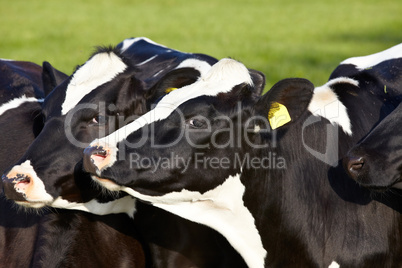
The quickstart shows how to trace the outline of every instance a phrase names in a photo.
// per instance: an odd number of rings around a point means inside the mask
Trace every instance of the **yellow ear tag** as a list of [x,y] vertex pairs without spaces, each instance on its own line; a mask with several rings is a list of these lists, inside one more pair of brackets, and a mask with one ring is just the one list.
[[172,91],[176,90],[178,88],[169,87],[171,88],[167,88],[165,91],[166,94],[171,92]]
[[273,102],[270,109],[268,113],[268,119],[272,129],[275,129],[291,121],[291,118],[287,109],[285,106],[277,102]]

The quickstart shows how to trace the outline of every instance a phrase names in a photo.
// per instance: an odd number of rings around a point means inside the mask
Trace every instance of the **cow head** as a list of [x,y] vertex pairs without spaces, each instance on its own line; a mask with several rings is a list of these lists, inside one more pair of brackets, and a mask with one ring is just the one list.
[[[143,39],[130,39],[129,45],[120,45],[116,48],[101,48],[83,65],[78,68],[72,76],[54,90],[45,100],[43,107],[43,112],[45,119],[45,126],[40,134],[17,164],[3,176],[4,188],[7,197],[14,200],[19,204],[31,207],[41,207],[45,205],[52,205],[56,207],[65,207],[69,204],[79,204],[92,202],[96,199],[106,202],[119,196],[110,197],[93,187],[90,179],[86,180],[81,168],[82,151],[92,140],[109,134],[118,128],[133,120],[133,116],[140,115],[149,109],[152,103],[171,89],[183,86],[195,82],[212,60],[212,57],[175,51]],[[78,181],[74,180],[78,175],[82,179]],[[148,70],[147,75],[143,70]],[[138,52],[135,47],[139,48]]]
[[402,121],[402,103],[397,108],[383,120],[358,144],[349,151],[348,155],[344,159],[344,166],[350,177],[351,177],[363,186],[373,189],[383,190],[392,187],[397,188],[401,188],[402,176],[402,134],[400,130],[400,125]]

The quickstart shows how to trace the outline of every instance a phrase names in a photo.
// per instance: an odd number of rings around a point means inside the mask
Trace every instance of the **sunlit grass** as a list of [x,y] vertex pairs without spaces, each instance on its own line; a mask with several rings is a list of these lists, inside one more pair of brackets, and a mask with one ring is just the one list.
[[267,89],[279,80],[288,77],[305,77],[317,85],[324,83],[339,62],[349,57],[374,53],[385,49],[402,41],[402,5],[396,0],[360,0],[356,1],[344,0],[315,1],[275,0],[246,1],[232,0],[206,0],[202,1],[170,0],[126,1],[122,0],[108,1],[91,0],[85,1],[74,0],[64,1],[45,0],[39,1],[18,0],[10,1],[0,0],[0,57],[33,61],[40,64],[45,59],[66,73],[71,73],[76,65],[84,63],[93,50],[94,46],[115,44],[129,37],[145,36],[165,45],[182,51],[206,53],[218,58],[232,57],[245,63],[248,67],[263,71],[267,77]]

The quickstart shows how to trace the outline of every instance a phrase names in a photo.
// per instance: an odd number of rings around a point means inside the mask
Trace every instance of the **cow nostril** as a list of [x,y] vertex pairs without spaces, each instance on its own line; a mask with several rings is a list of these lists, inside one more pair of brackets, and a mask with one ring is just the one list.
[[92,156],[98,157],[103,159],[107,157],[107,151],[101,148],[97,150],[92,153]]
[[13,200],[18,201],[26,201],[26,192],[31,186],[31,181],[32,183],[31,177],[25,174],[23,174],[19,173],[11,176],[3,175],[2,177],[3,183],[3,187],[6,197]]
[[347,166],[347,170],[348,170],[350,175],[353,177],[357,176],[362,169],[363,169],[364,163],[364,158],[362,157],[349,157],[348,159]]
[[104,147],[98,146],[93,146],[91,147],[87,147],[84,151],[83,165],[85,170],[90,173],[94,173],[98,174],[102,162],[106,159],[108,155],[108,151],[103,148]]
[[16,180],[16,185],[28,185],[31,181],[30,177],[26,175],[20,174],[18,174]]

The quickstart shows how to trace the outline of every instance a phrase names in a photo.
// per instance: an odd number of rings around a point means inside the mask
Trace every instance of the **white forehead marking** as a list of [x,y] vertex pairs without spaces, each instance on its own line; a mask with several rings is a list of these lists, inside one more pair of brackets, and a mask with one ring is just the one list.
[[313,96],[308,108],[311,113],[317,116],[323,117],[329,120],[333,124],[337,124],[342,127],[343,131],[349,135],[352,135],[351,124],[350,119],[348,115],[347,110],[343,103],[339,101],[338,97],[331,88],[334,84],[341,83],[349,83],[355,86],[358,86],[358,81],[349,78],[342,77],[331,80],[324,85],[320,87],[315,88]]
[[101,85],[110,81],[118,74],[123,72],[127,66],[117,55],[111,52],[109,53],[104,52],[95,55],[75,72],[67,88],[65,101],[62,105],[62,114],[65,114],[77,105],[82,98],[93,90]]
[[255,225],[255,219],[244,204],[243,197],[245,187],[240,180],[240,174],[228,177],[223,184],[213,189],[202,194],[200,192],[184,190],[177,192],[168,193],[162,196],[152,196],[144,195],[130,188],[116,185],[111,186],[106,184],[110,190],[122,190],[139,199],[150,202],[155,206],[192,221],[209,226],[222,234],[244,259],[248,266],[254,268],[260,268],[264,267],[265,260],[267,253],[263,246],[261,237]]
[[[242,83],[253,84],[252,80],[247,68],[243,64],[231,59],[222,59],[219,62],[212,66],[208,72],[200,77],[195,83],[175,90],[163,97],[154,109],[145,114],[133,122],[105,137],[101,139],[96,140],[91,143],[92,146],[98,143],[108,143],[109,148],[115,148],[114,153],[117,153],[116,145],[131,133],[148,124],[167,118],[178,106],[191,99],[201,96],[215,96],[221,93],[230,92],[233,88],[233,87]],[[111,166],[115,161],[110,161]]]
[[201,74],[201,76],[205,75],[211,68],[211,65],[208,63],[204,61],[198,59],[190,58],[192,59],[187,59],[180,63],[175,69],[186,68],[190,67],[195,69],[199,71]]
[[393,59],[400,58],[402,57],[402,44],[400,44],[386,50],[371,55],[358,57],[354,57],[347,59],[340,64],[352,64],[356,66],[357,68],[361,70],[369,68],[387,60]]
[[119,198],[106,203],[99,203],[97,200],[93,199],[85,203],[81,203],[71,202],[60,197],[56,198],[49,206],[56,208],[59,208],[73,210],[78,210],[87,212],[98,215],[104,215],[113,214],[126,213],[129,217],[133,218],[136,211],[136,202],[134,197],[130,196],[124,196],[126,197]]
[[11,100],[4,104],[0,106],[0,116],[7,111],[18,107],[24,103],[29,102],[43,102],[43,99],[38,99],[34,97],[26,97],[24,94],[23,96]]

